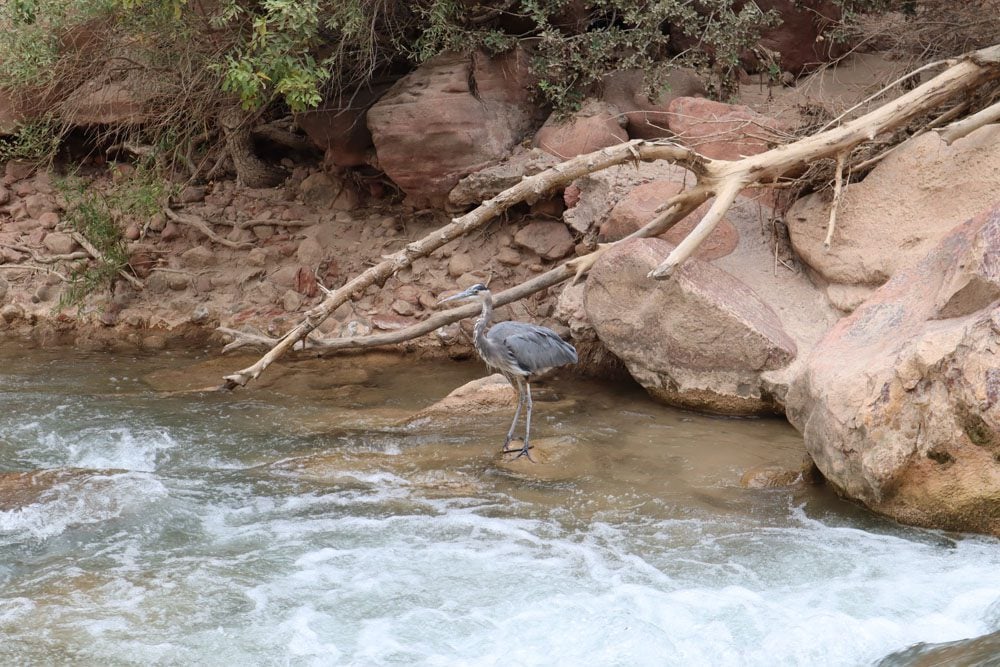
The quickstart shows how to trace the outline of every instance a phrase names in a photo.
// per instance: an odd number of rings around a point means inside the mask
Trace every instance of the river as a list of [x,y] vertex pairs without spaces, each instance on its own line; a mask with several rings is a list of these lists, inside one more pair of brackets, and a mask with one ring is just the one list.
[[[421,363],[380,356],[360,367],[356,359],[314,360],[281,366],[263,376],[256,387],[231,394],[171,394],[165,390],[209,384],[246,361],[187,353],[136,356],[30,349],[0,345],[0,473],[60,468],[66,473],[25,506],[0,507],[0,664],[191,665],[829,665],[994,664],[1000,620],[1000,541],[903,527],[840,500],[824,485],[754,490],[739,487],[741,472],[759,464],[798,467],[804,453],[800,436],[783,421],[710,418],[658,406],[635,387],[564,378],[538,389],[533,433],[566,447],[562,464],[531,469],[498,466],[496,455],[511,415],[453,414],[401,426],[401,421],[484,371],[476,362]],[[952,650],[958,662],[930,663],[935,650]]]

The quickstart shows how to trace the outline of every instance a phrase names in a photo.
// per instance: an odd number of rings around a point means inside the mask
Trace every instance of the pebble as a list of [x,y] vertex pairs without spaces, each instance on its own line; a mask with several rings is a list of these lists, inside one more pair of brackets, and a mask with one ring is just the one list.
[[287,312],[295,312],[302,306],[303,300],[300,294],[293,290],[287,290],[282,297],[282,307]]
[[404,316],[412,316],[415,312],[412,304],[402,299],[396,299],[391,305],[391,309],[398,314]]
[[455,253],[450,259],[448,263],[448,273],[450,277],[457,278],[470,272],[475,268],[471,258],[465,253]]
[[0,310],[0,316],[6,323],[10,323],[16,320],[24,318],[24,310],[19,304],[5,304]]
[[496,257],[497,261],[508,266],[518,266],[521,262],[521,256],[517,251],[509,247],[503,247],[498,253]]
[[0,300],[3,300],[6,296],[8,292],[9,288],[9,284],[4,278],[0,277]]
[[157,213],[150,217],[148,227],[149,230],[156,232],[162,232],[167,224],[167,219],[164,213]]

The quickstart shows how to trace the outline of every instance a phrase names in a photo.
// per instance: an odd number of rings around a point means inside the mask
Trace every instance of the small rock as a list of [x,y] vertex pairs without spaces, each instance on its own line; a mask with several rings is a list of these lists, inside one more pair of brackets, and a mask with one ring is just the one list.
[[357,320],[352,320],[343,327],[341,331],[341,337],[349,337],[366,336],[371,333],[371,328],[369,325]]
[[324,249],[315,238],[307,237],[300,243],[296,252],[296,259],[304,265],[309,266],[317,266],[324,260],[326,253]]
[[253,232],[249,229],[237,227],[234,227],[226,236],[227,239],[236,243],[242,243],[244,244],[253,243],[257,238]]
[[162,212],[152,215],[149,221],[148,229],[155,232],[162,232],[167,224],[167,218]]
[[48,211],[39,216],[38,223],[44,228],[48,230],[54,229],[58,224],[60,220],[59,215],[53,211]]
[[175,291],[182,291],[186,289],[190,282],[190,278],[188,275],[179,273],[168,273],[166,279],[168,286]]
[[156,351],[165,349],[167,345],[167,341],[164,335],[152,334],[142,338],[141,343],[142,348]]
[[207,192],[207,188],[204,186],[188,186],[181,190],[178,196],[178,200],[182,203],[193,203],[202,201],[205,199]]
[[8,185],[17,181],[23,180],[31,175],[35,169],[35,165],[31,162],[19,160],[11,160],[6,163],[4,178],[4,183]]
[[382,313],[372,315],[371,322],[374,327],[382,330],[393,331],[405,328],[416,322],[411,318],[394,314]]
[[466,273],[470,272],[475,268],[471,257],[465,253],[455,253],[450,259],[448,265],[448,272],[449,276],[456,278]]
[[391,305],[391,309],[398,314],[404,316],[411,316],[415,313],[413,306],[405,300],[397,299]]
[[206,267],[216,264],[216,258],[213,252],[204,246],[194,246],[180,255],[182,265],[190,267]]
[[0,277],[0,301],[2,301],[6,296],[8,292],[9,288],[9,284],[4,278]]
[[190,320],[192,323],[199,324],[203,323],[209,320],[211,312],[207,306],[203,304],[199,304],[194,310],[191,316]]
[[572,252],[575,244],[573,238],[565,224],[561,222],[540,221],[530,223],[517,232],[514,238],[515,244],[533,251],[544,259],[555,260],[564,257]]
[[57,232],[46,234],[42,242],[47,249],[54,254],[68,254],[79,248],[76,241],[68,234]]
[[52,296],[52,290],[50,286],[43,284],[37,288],[31,298],[32,303],[36,303],[48,301]]
[[302,202],[309,206],[324,209],[332,208],[339,195],[345,188],[343,183],[324,172],[320,171],[312,174],[304,179],[299,186],[300,194]]
[[57,206],[54,199],[51,195],[38,194],[34,194],[25,198],[23,203],[28,216],[35,219],[39,219],[45,212],[53,212]]
[[444,345],[452,345],[461,339],[462,331],[460,324],[456,322],[451,324],[440,327],[435,331],[435,334]]
[[0,186],[0,205],[4,205],[9,202],[11,197],[10,192],[7,188]]
[[521,262],[521,258],[519,253],[512,248],[506,247],[499,251],[496,257],[497,261],[508,266],[518,266]]
[[274,234],[274,227],[270,225],[256,225],[252,227],[252,233],[257,239],[264,240],[271,238]]
[[303,301],[302,296],[293,290],[287,290],[282,297],[282,307],[287,312],[294,312],[301,308]]
[[19,319],[23,319],[24,315],[24,310],[20,305],[11,303],[3,306],[0,310],[0,317],[8,324]]
[[161,239],[164,241],[171,241],[181,237],[181,230],[178,225],[169,220],[164,226],[161,232]]
[[134,241],[139,239],[141,234],[139,226],[135,222],[131,222],[126,228],[124,235],[127,240]]
[[262,267],[266,265],[267,261],[267,252],[261,248],[255,248],[250,250],[246,257],[246,262],[249,266],[258,267]]
[[753,489],[777,488],[790,486],[802,478],[801,472],[776,465],[759,465],[746,470],[741,477],[740,486],[744,488]]

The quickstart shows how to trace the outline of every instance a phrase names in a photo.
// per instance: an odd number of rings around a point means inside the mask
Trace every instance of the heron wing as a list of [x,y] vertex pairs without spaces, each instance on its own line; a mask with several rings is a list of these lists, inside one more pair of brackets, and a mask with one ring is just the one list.
[[541,326],[518,322],[500,322],[489,331],[488,337],[499,345],[506,359],[526,374],[538,373],[546,369],[578,362],[577,354],[574,347],[564,341],[552,330]]

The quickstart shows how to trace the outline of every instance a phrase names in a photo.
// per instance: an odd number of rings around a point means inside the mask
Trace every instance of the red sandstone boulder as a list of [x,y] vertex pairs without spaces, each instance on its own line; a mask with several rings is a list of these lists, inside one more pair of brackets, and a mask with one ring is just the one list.
[[778,140],[778,121],[762,115],[743,105],[731,105],[702,98],[680,97],[673,100],[668,107],[668,128],[685,144],[708,158],[733,160],[763,152]]
[[814,350],[805,368],[789,389],[786,400],[788,418],[803,434],[807,449],[824,476],[845,496],[862,502],[874,510],[904,522],[943,529],[1000,534],[1000,371],[996,364],[1000,330],[1000,204],[951,231],[922,261],[899,271],[849,316],[839,321]]
[[535,146],[563,160],[627,141],[629,137],[623,128],[626,123],[625,117],[614,106],[591,99],[579,111],[562,120],[554,113],[535,134],[534,139]]
[[[612,242],[622,239],[651,221],[657,214],[657,208],[672,196],[684,190],[684,183],[667,179],[660,179],[636,187],[615,205],[606,221],[601,225],[598,238],[599,242]],[[730,254],[737,246],[740,235],[728,218],[723,218],[709,236],[699,247],[694,256],[704,260],[716,259]],[[659,236],[675,245],[688,235],[707,212],[713,200],[709,200],[669,230]]]
[[676,97],[696,97],[705,95],[706,91],[703,83],[695,71],[689,68],[677,68],[667,73],[664,83],[654,98],[650,98],[644,72],[640,70],[623,70],[612,73],[604,77],[602,99],[617,108],[624,114],[627,121],[627,130],[629,138],[654,139],[672,135],[668,127],[668,106]]
[[675,246],[661,239],[635,239],[612,248],[601,257],[588,276],[585,298],[586,313],[602,342],[625,363],[632,376],[655,398],[669,404],[721,414],[754,414],[780,411],[779,403],[763,387],[761,373],[787,366],[798,354],[794,340],[786,333],[779,317],[753,290],[727,272],[699,259],[689,259],[670,281],[652,281],[646,276]]
[[395,84],[368,112],[367,121],[372,134],[380,168],[407,194],[408,202],[416,206],[444,204],[448,193],[462,177],[503,159],[533,125],[534,109],[529,100],[527,57],[521,49],[491,59],[479,53],[472,56],[448,53],[432,58]]

